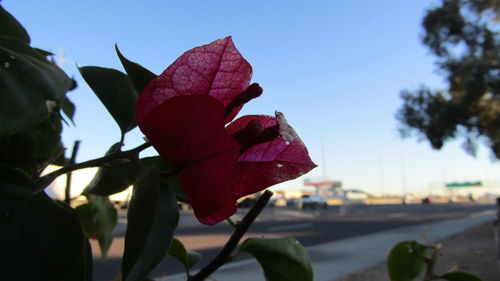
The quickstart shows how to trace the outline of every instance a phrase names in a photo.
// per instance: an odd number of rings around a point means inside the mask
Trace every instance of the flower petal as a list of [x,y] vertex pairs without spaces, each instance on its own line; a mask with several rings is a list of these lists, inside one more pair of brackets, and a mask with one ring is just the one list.
[[179,181],[196,215],[200,222],[211,225],[227,218],[236,211],[236,201],[231,188],[233,172],[241,147],[226,131],[224,127],[224,108],[220,102],[207,95],[190,95],[171,98],[152,110],[139,127],[165,161],[172,165],[183,168],[179,174]]
[[[250,65],[241,55],[235,47],[231,37],[217,40],[209,44],[193,48],[182,55],[160,75],[154,79],[142,92],[138,100],[136,108],[136,116],[139,124],[144,121],[149,112],[168,99],[180,95],[209,95],[220,101],[224,107],[228,106],[234,98],[248,87],[252,73],[252,69]],[[233,110],[226,118],[226,123],[233,119],[235,115],[240,111],[241,105]]]
[[236,120],[227,127],[228,133],[233,134],[245,127],[248,122],[257,119],[265,129],[279,124],[279,136],[270,141],[253,146],[244,151],[239,157],[233,184],[233,189],[237,198],[259,191],[278,183],[296,178],[308,172],[316,166],[309,157],[307,149],[291,126],[288,125],[283,115],[278,112],[275,117],[270,116],[256,115],[244,116]]

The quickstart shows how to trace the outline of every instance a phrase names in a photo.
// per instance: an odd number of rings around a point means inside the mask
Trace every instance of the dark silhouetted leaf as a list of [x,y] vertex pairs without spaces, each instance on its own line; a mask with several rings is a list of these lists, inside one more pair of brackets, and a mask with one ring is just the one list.
[[175,195],[172,189],[160,181],[159,170],[154,166],[149,166],[140,171],[134,187],[134,192],[129,206],[128,217],[128,222],[125,240],[125,246],[122,265],[122,272],[123,280],[130,281],[139,281],[146,277],[149,273],[164,257],[168,252],[179,217],[179,212]]
[[42,192],[37,195],[24,200],[17,201],[0,199],[0,213],[4,212],[6,206],[16,204],[21,207],[9,222],[0,228],[0,261],[0,270],[3,280],[19,280],[23,281],[42,280],[84,281],[91,280],[91,268],[88,242],[81,228],[78,217],[72,209],[55,202]]
[[5,165],[0,163],[0,198],[5,200],[18,199],[23,199],[28,197],[35,190],[36,186],[24,172],[18,169],[11,167]]
[[[122,191],[134,183],[137,172],[137,167],[130,159],[119,159],[110,163],[106,166],[100,167],[92,180],[88,185],[82,194],[92,194],[104,196],[108,196]],[[107,156],[120,150],[120,143],[114,143],[106,153]]]
[[445,280],[452,281],[482,281],[482,279],[476,276],[469,273],[457,271],[458,272],[453,272],[447,273],[441,276],[440,278]]
[[0,70],[0,137],[7,136],[31,128],[37,124],[48,118],[50,113],[61,104],[65,97],[66,92],[72,87],[72,80],[56,65],[48,60],[37,51],[25,43],[19,40],[10,37],[0,36]]
[[136,164],[127,159],[120,159],[110,164],[110,166],[100,167],[94,177],[85,190],[85,194],[94,194],[104,196],[108,196],[125,190],[134,183],[137,172]]
[[118,217],[117,211],[108,197],[92,195],[87,195],[88,203],[79,206],[75,208],[76,212],[80,215],[83,227],[88,236],[96,235],[97,237],[103,258],[105,258],[113,240],[113,234],[117,223]]
[[135,104],[138,96],[128,76],[121,72],[113,69],[91,66],[79,68],[81,74],[85,80],[112,116],[119,126],[123,135],[135,127]]
[[23,41],[28,44],[30,43],[30,37],[25,28],[8,12],[0,5],[0,36],[5,36],[14,38]]
[[293,281],[297,280],[306,281],[313,281],[313,272],[309,256],[303,246],[296,240],[292,238],[249,238],[242,243],[239,251],[247,252],[254,256],[263,268],[264,274],[267,281]]
[[115,45],[115,49],[124,68],[127,74],[133,83],[137,93],[140,93],[149,83],[152,80],[157,76],[150,71],[138,64],[129,60],[123,56],[119,49],[117,45]]
[[79,261],[69,274],[66,280],[70,281],[72,280],[79,281],[77,280],[86,281],[93,281],[93,263],[92,250],[88,239],[84,236],[83,243],[84,245],[83,252]]
[[72,103],[70,99],[66,97],[61,104],[61,106],[60,106],[65,115],[70,119],[73,124],[74,124],[74,120],[73,119],[75,112],[76,108],[74,104]]
[[36,151],[35,158],[37,166],[38,172],[39,174],[46,167],[54,162],[58,157],[60,155],[64,153],[64,148],[61,139],[62,125],[62,121],[59,115],[53,112],[50,115],[48,119],[39,124],[33,129],[36,137]]
[[37,48],[32,48],[35,49],[37,51],[42,55],[46,57],[52,56],[55,55],[51,52],[41,49]]
[[34,177],[37,173],[37,167],[35,159],[36,149],[36,136],[33,130],[26,130],[28,131],[23,131],[10,136],[5,136],[0,139],[0,147],[3,147],[0,151],[0,163],[23,171],[30,177]]
[[51,162],[55,161],[56,156],[62,153],[63,147],[60,138],[60,134],[62,130],[61,120],[56,113],[51,113],[49,118],[40,123],[33,128],[8,136],[0,137],[0,145],[2,148],[0,151],[0,163],[22,170],[31,177],[35,177]]
[[395,245],[391,250],[388,257],[387,263],[389,276],[392,281],[411,281],[418,277],[425,268],[424,252],[427,247],[415,241],[402,241]]
[[173,172],[177,169],[175,168],[164,161],[161,157],[157,156],[147,157],[141,159],[145,165],[156,165],[160,169],[161,179],[162,181],[173,189],[176,195],[178,201],[189,204],[189,202],[182,189],[178,180],[177,174]]
[[175,238],[172,241],[172,243],[168,254],[173,257],[180,261],[185,266],[186,272],[189,272],[189,269],[201,260],[201,254],[197,252],[187,250],[182,243],[182,242]]

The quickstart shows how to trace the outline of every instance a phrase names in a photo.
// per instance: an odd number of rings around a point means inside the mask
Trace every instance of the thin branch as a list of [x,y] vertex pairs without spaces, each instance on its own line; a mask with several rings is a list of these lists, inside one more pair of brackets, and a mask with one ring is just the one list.
[[101,166],[105,164],[118,159],[129,158],[133,157],[143,150],[151,146],[149,143],[145,143],[132,149],[126,151],[122,151],[80,163],[72,165],[65,166],[38,179],[36,183],[38,185],[38,189],[33,192],[34,195],[42,191],[54,180],[58,177],[64,174],[77,170],[85,168]]
[[441,252],[441,248],[439,247],[431,246],[431,247],[433,251],[430,258],[424,257],[424,260],[427,265],[426,270],[423,281],[429,281],[433,280],[438,279],[438,277],[435,273],[434,271],[436,262],[442,254]]
[[236,247],[241,239],[247,231],[250,226],[267,204],[273,193],[270,191],[266,190],[259,198],[257,201],[240,223],[238,225],[228,241],[214,259],[189,280],[190,281],[202,281],[209,277],[210,275],[227,262]]
[[[71,197],[70,199],[71,193],[71,184],[72,176],[71,178],[72,173],[70,171],[67,175],[66,181],[66,185],[64,202],[69,205],[71,202]],[[80,140],[76,140],[74,143],[70,160],[70,165],[74,165],[76,160],[76,156],[78,152],[80,143]]]

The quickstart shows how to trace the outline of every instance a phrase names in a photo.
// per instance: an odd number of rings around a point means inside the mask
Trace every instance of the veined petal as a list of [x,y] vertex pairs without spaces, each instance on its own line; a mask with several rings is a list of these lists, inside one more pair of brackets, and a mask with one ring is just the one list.
[[282,113],[277,112],[276,117],[259,115],[244,116],[236,120],[227,127],[228,132],[232,134],[245,127],[247,123],[253,120],[258,119],[264,128],[269,128],[273,126],[279,125],[279,135],[275,138],[267,142],[258,144],[249,148],[242,153],[239,157],[233,184],[233,188],[235,196],[239,197],[259,191],[278,183],[296,178],[310,171],[316,166],[309,157],[307,149],[294,130],[286,121]]
[[[249,85],[252,73],[252,69],[250,65],[241,55],[234,45],[230,36],[225,38],[217,40],[209,44],[194,48],[184,53],[161,74],[157,77],[142,91],[137,103],[136,110],[136,116],[139,125],[145,120],[149,112],[170,98],[181,95],[209,95],[220,101],[224,107],[228,106],[236,96],[245,90]],[[226,123],[233,119],[242,107],[240,106],[233,109],[226,118]]]
[[180,183],[199,221],[206,224],[214,224],[232,215],[236,210],[236,201],[231,187],[233,172],[236,165],[241,146],[235,141],[231,137],[224,128],[224,106],[214,98],[207,95],[189,95],[187,96],[179,96],[169,99],[150,112],[145,120],[140,124],[140,128],[147,137],[149,141],[162,157],[166,161],[170,164],[182,168],[179,177]]

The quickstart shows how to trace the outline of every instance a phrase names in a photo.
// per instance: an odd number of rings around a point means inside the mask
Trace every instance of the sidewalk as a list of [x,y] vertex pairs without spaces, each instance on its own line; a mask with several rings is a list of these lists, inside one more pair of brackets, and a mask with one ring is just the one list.
[[[312,261],[315,281],[331,281],[375,266],[383,262],[392,246],[396,243],[403,240],[416,240],[425,242],[421,233],[427,233],[432,241],[437,241],[479,225],[495,220],[494,210],[471,215],[467,217],[425,224],[414,225],[356,237],[309,247],[307,249]],[[253,258],[225,265],[212,276],[219,281],[265,281],[259,264]],[[161,278],[160,281],[185,281],[185,274],[178,274]],[[491,241],[492,248],[495,242]]]

